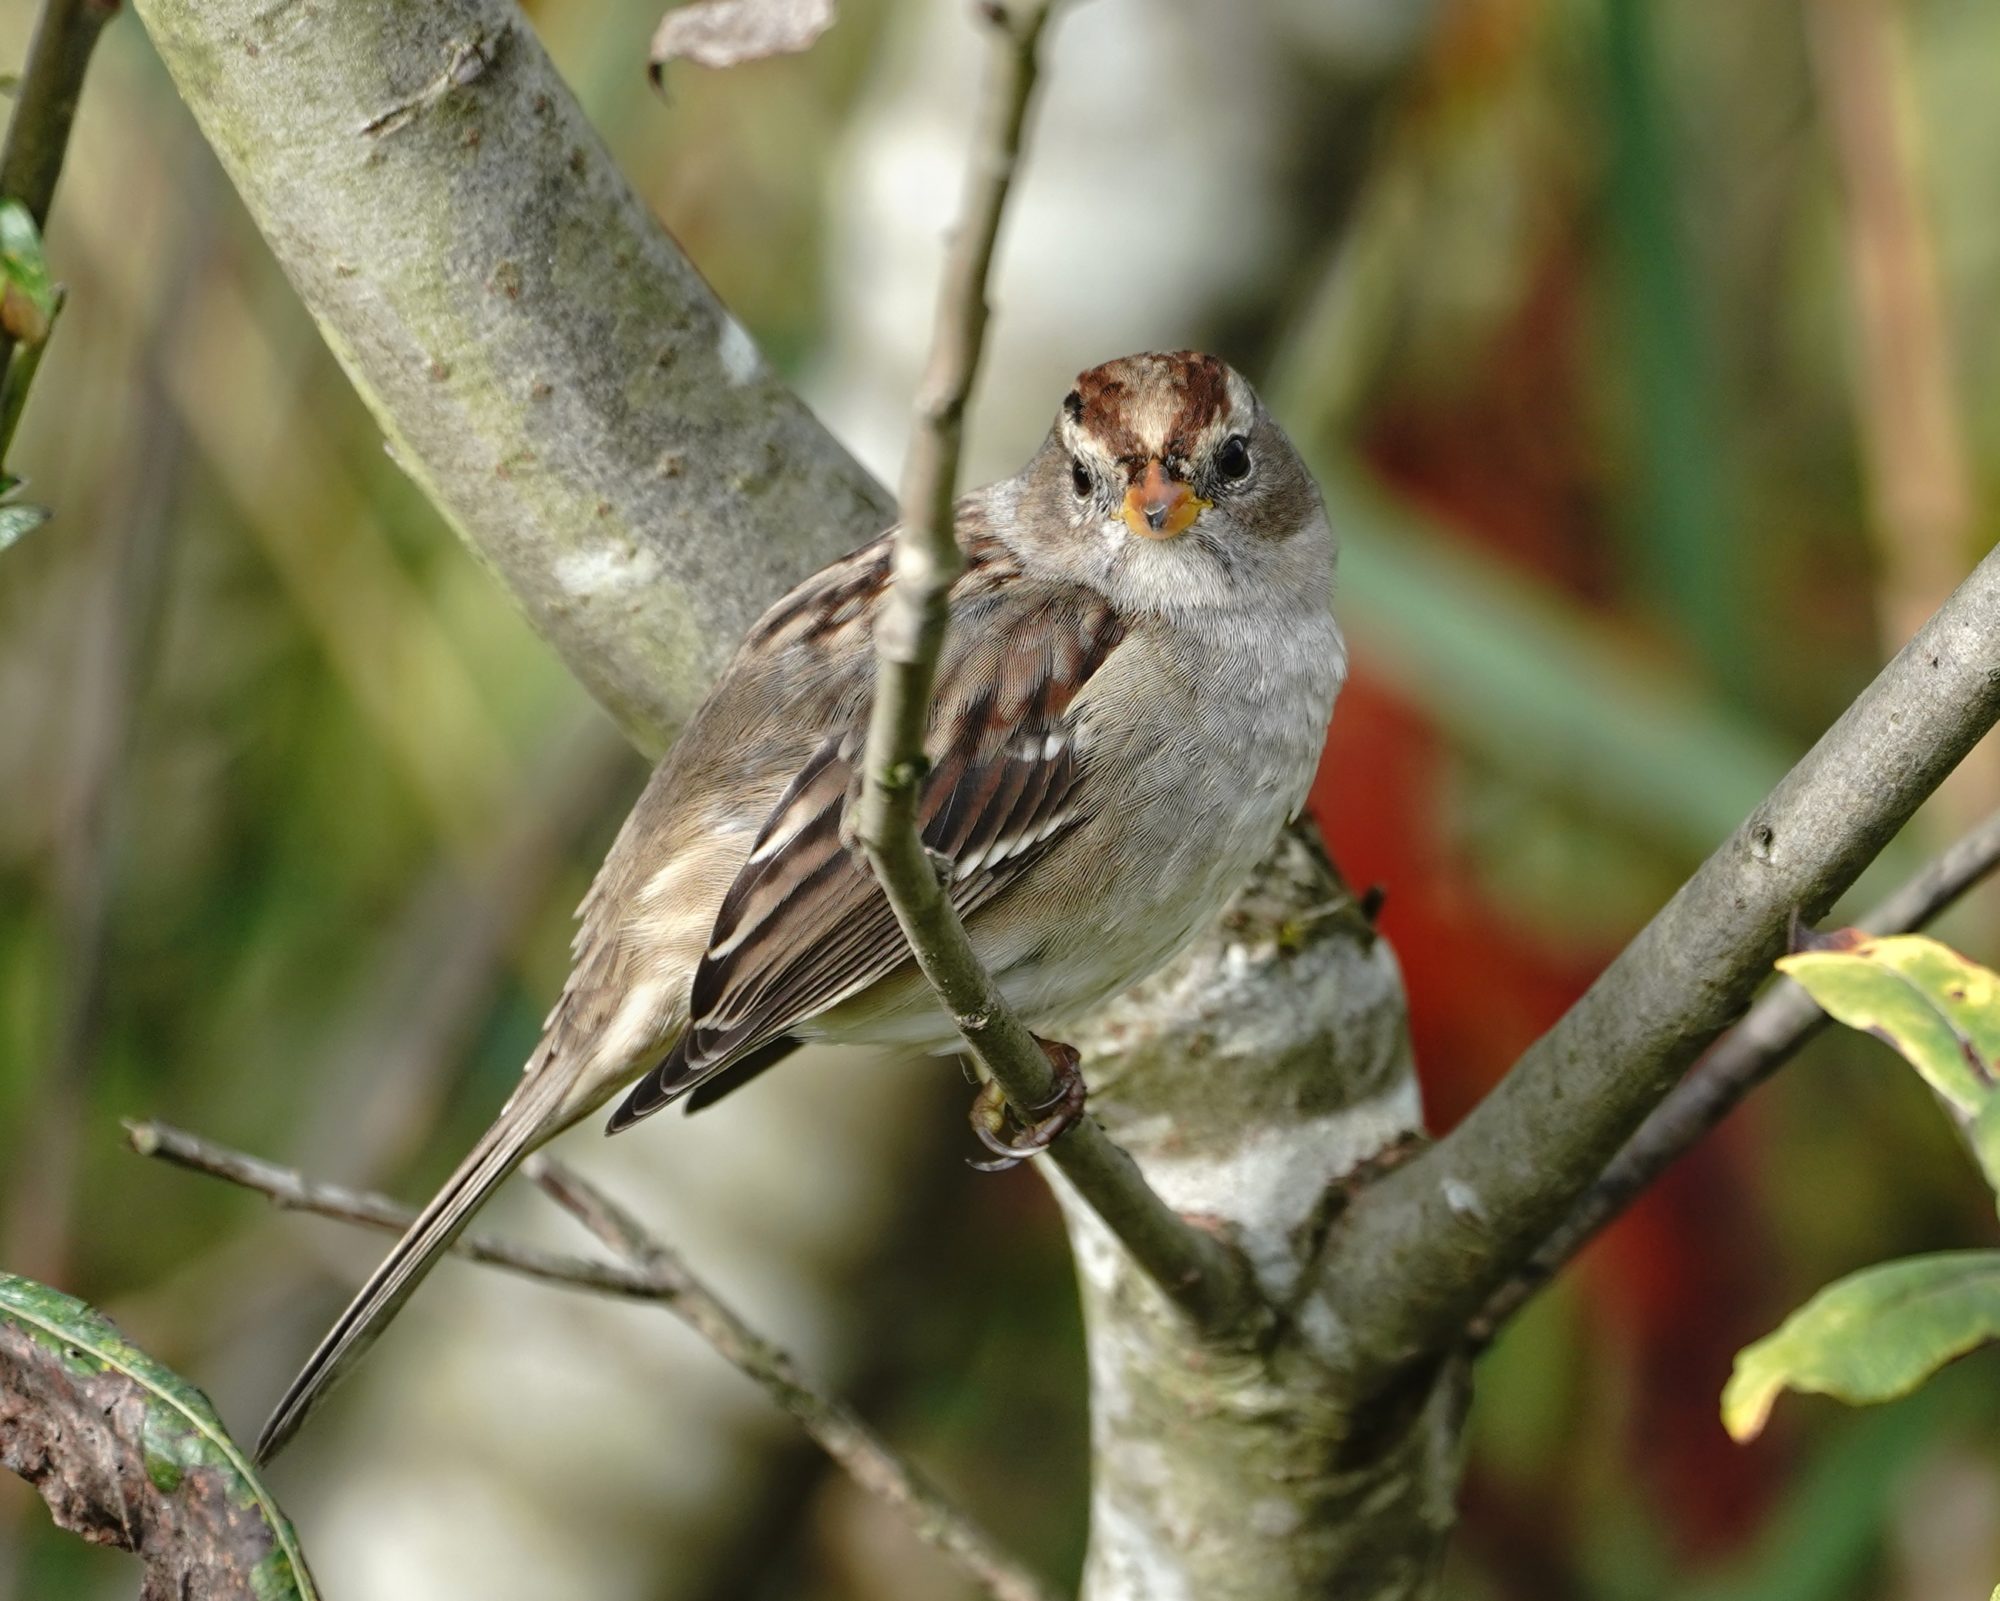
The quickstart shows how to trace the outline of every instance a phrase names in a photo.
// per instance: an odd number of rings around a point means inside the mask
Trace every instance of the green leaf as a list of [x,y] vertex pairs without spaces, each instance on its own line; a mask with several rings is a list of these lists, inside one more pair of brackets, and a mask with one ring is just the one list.
[[0,504],[0,551],[3,551],[49,520],[53,513],[47,508],[32,503]]
[[1846,947],[1805,951],[1781,959],[1776,965],[1795,980],[1836,1020],[1880,1037],[1902,1054],[1940,1096],[1971,1122],[1978,1120],[1996,1091],[1995,1062],[2000,1059],[2000,976],[1924,936],[1908,935],[1873,938],[1849,930],[1838,937]]
[[39,230],[27,208],[15,199],[0,200],[0,332],[23,345],[37,345],[45,339],[58,309],[58,292],[47,265]]
[[1989,1185],[2000,1199],[2000,1095],[1989,1098],[1965,1129],[1966,1138]]
[[1863,1270],[1826,1288],[1789,1317],[1777,1331],[1740,1352],[1722,1399],[1722,1421],[1734,1439],[1744,1442],[1761,1432],[1780,1391],[1826,1394],[1850,1404],[1876,1403],[1905,1395],[1942,1366],[2000,1335],[2000,1251],[1961,1251],[1911,1258]]
[[317,1601],[318,1595],[291,1525],[263,1487],[248,1458],[228,1435],[211,1403],[201,1391],[127,1342],[106,1319],[85,1303],[27,1279],[0,1274],[0,1330],[16,1330],[47,1351],[81,1385],[89,1386],[109,1375],[142,1392],[144,1408],[139,1434],[146,1477],[161,1496],[174,1496],[191,1474],[214,1475],[230,1508],[263,1524],[271,1535],[271,1549],[249,1577],[259,1601]]

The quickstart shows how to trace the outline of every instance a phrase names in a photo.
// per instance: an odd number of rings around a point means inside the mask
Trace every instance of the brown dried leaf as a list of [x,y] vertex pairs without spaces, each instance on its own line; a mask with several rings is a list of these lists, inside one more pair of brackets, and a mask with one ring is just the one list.
[[836,19],[836,0],[693,0],[666,13],[655,32],[650,51],[650,70],[656,83],[667,61],[685,58],[705,67],[720,68],[806,50]]

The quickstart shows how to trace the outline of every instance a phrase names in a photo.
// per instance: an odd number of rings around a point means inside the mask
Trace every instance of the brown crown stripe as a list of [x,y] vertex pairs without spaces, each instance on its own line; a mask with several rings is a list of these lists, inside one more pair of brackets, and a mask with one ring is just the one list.
[[1212,357],[1194,352],[1181,352],[1169,359],[1179,363],[1182,401],[1170,433],[1170,451],[1183,457],[1191,450],[1193,440],[1223,414],[1228,404],[1227,373],[1222,363]]
[[1117,460],[1142,459],[1147,447],[1131,426],[1132,398],[1140,390],[1168,384],[1178,391],[1178,403],[1164,448],[1168,457],[1186,457],[1196,438],[1226,410],[1228,402],[1227,369],[1216,358],[1192,350],[1123,358],[1081,373],[1063,404],[1080,431],[1090,435]]

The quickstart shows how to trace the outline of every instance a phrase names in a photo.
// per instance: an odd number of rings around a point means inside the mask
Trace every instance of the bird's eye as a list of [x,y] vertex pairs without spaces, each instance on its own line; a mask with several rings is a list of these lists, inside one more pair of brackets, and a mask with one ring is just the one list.
[[1251,459],[1246,441],[1240,436],[1230,436],[1217,450],[1214,460],[1215,471],[1221,479],[1232,482],[1239,481],[1247,476],[1251,467]]
[[1094,491],[1094,480],[1089,470],[1080,458],[1073,458],[1071,466],[1071,481],[1074,492],[1079,499],[1089,499]]

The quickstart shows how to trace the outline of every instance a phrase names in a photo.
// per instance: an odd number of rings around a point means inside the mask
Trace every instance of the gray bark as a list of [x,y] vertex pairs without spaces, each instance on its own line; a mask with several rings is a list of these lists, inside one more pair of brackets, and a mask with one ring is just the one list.
[[[1865,864],[2000,710],[2000,557],[1996,557],[1507,1082],[1450,1140],[1364,1186],[1358,1167],[1414,1128],[1418,1114],[1394,964],[1311,849],[1291,840],[1221,926],[1181,963],[1106,1013],[1082,1044],[1100,1115],[1164,1199],[1243,1246],[1271,1306],[1250,1337],[1202,1339],[1180,1320],[1074,1197],[1065,1197],[1088,1315],[1096,1459],[1087,1601],[1268,1601],[1329,1593],[1361,1600],[1428,1596],[1450,1516],[1464,1387],[1462,1334],[1486,1293],[1520,1265],[1765,973],[1790,909],[1821,909]],[[751,615],[796,575],[887,522],[889,502],[776,380],[617,174],[508,0],[351,1],[137,0],[164,58],[287,271],[405,464],[588,686],[649,747],[673,730]]]
[[[669,738],[756,611],[805,571],[888,523],[892,502],[758,360],[752,345],[625,183],[508,0],[452,0],[416,8],[353,0],[334,15],[305,0],[138,0],[138,10],[176,82],[295,287],[408,470],[587,686],[647,749]],[[1093,1503],[1092,1601],[1130,1596],[1281,1597],[1319,1593],[1339,1574],[1343,1594],[1409,1597],[1436,1550],[1454,1484],[1455,1386],[1355,1449],[1353,1427],[1293,1338],[1221,1361],[1178,1323],[1084,1209],[1070,1208],[1089,1315],[1100,1489]],[[1342,893],[1296,843],[1277,866],[1257,935],[1223,933],[1105,1020],[1087,1076],[1122,1080],[1102,1101],[1107,1119],[1126,1120],[1153,1182],[1237,1227],[1274,1285],[1304,1261],[1277,1213],[1313,1214],[1328,1180],[1415,1121],[1417,1106],[1392,959],[1352,914],[1325,911]],[[1172,1025],[1141,1050],[1135,1029],[1167,997],[1216,1020],[1217,1043],[1170,1070]],[[1202,1065],[1249,1051],[1272,1043],[1256,1108],[1216,1092]],[[1235,1197],[1202,1189],[1257,1170],[1282,1146],[1285,1179]],[[1154,1492],[1146,1463],[1180,1464]],[[1166,1124],[1192,1119],[1178,1155]],[[1221,1511],[1187,1523],[1210,1496]]]
[[893,504],[778,378],[618,172],[517,9],[505,0],[441,0],[427,4],[147,0],[136,7],[182,94],[294,286],[408,472],[515,597],[539,633],[642,746],[656,752],[695,705],[743,629],[789,583],[887,526]]
[[1306,832],[1290,834],[1218,923],[1179,963],[1110,1006],[1077,1043],[1085,1052],[1096,1111],[1171,1206],[1236,1240],[1278,1316],[1252,1337],[1231,1344],[1198,1337],[1063,1187],[1090,1335],[1094,1495],[1085,1594],[1093,1601],[1247,1601],[1324,1596],[1406,1601],[1428,1595],[1452,1516],[1465,1374],[1457,1360],[1422,1374],[1384,1406],[1358,1410],[1340,1373],[1322,1359],[1323,1331],[1308,1310],[1324,1234],[1359,1167],[1398,1149],[1419,1130],[1420,1110],[1398,967]]
[[1528,1259],[1707,1046],[1742,1014],[1784,947],[1791,921],[1820,919],[2000,717],[2000,553],[1993,550],[1780,783],[1453,1133],[1428,1156],[1387,1177],[1343,1223],[1333,1243],[1342,1260],[1326,1275],[1325,1302],[1348,1340],[1346,1361],[1361,1388],[1371,1387],[1460,1337],[1485,1300]]

